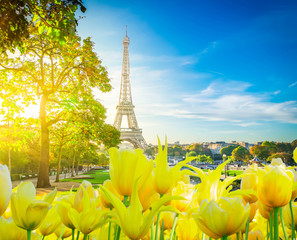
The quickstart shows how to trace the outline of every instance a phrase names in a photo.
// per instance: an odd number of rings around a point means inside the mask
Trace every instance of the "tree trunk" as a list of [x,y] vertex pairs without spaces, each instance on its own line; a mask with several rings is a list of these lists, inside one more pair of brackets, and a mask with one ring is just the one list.
[[78,158],[76,170],[76,175],[78,175],[79,167],[79,160]]
[[[60,169],[61,161],[61,157],[62,153],[61,155],[62,151],[62,144],[61,142],[59,149],[58,158],[57,173],[56,178],[56,182],[59,182]],[[62,136],[62,140],[63,142],[63,138]]]
[[40,113],[39,117],[41,121],[41,152],[39,170],[37,184],[37,188],[44,188],[49,187],[51,186],[49,178],[49,132],[46,120],[46,105],[48,98],[48,96],[44,94],[41,99],[40,108]]
[[72,166],[71,173],[71,177],[74,177],[74,172],[75,162],[75,158],[76,152],[77,151],[73,150],[73,157]]

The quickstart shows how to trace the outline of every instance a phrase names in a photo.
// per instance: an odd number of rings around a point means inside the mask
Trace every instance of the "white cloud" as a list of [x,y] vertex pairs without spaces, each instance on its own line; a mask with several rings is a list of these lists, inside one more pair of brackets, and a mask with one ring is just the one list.
[[210,121],[221,121],[236,122],[235,125],[246,127],[257,124],[257,121],[272,121],[297,124],[297,105],[296,101],[272,102],[269,96],[274,94],[268,94],[250,93],[246,91],[251,85],[249,83],[233,81],[223,82],[222,80],[213,82],[206,88],[195,94],[186,94],[181,100],[183,103],[182,108],[183,110],[176,109],[167,111],[165,114],[181,118],[191,118],[202,119]]
[[289,85],[289,87],[292,87],[296,85],[297,83],[297,81]]

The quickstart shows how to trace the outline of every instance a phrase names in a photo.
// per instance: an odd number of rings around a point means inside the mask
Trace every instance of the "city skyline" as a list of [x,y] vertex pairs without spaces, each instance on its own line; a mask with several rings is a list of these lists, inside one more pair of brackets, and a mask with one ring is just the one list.
[[87,8],[84,19],[80,20],[78,26],[78,34],[84,38],[90,36],[95,45],[95,49],[111,77],[112,92],[103,94],[96,91],[96,96],[107,109],[107,122],[113,124],[119,97],[123,48],[122,41],[125,34],[125,26],[128,25],[129,46],[131,71],[130,76],[132,95],[136,116],[144,137],[148,143],[156,144],[158,135],[163,143],[166,135],[169,142],[191,143],[195,142],[236,141],[254,142],[263,140],[290,142],[297,138],[297,18],[297,3],[293,1],[233,1],[224,2],[216,0],[205,1],[151,1],[146,3],[139,1],[89,0],[84,2]]

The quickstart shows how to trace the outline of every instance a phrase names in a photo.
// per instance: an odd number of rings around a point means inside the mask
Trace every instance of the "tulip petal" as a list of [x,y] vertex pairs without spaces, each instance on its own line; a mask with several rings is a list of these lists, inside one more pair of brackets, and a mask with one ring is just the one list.
[[27,209],[26,212],[26,218],[27,222],[26,223],[27,227],[26,229],[34,230],[35,229],[41,224],[51,206],[49,203],[42,201],[35,201],[35,202],[30,204]]

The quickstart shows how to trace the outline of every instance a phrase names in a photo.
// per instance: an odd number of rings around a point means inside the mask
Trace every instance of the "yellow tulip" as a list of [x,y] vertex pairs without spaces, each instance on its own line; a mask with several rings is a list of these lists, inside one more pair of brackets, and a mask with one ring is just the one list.
[[254,231],[250,231],[248,234],[248,240],[264,240],[264,238],[263,234],[260,230],[256,230]]
[[174,212],[165,211],[160,214],[160,223],[159,221],[160,226],[162,225],[162,221],[164,221],[164,230],[170,230],[172,228],[173,224],[176,214],[175,212]]
[[150,207],[153,202],[158,200],[160,197],[160,196],[155,190],[153,186],[152,176],[150,175],[147,179],[146,181],[138,191],[138,196],[143,208],[143,212],[145,212]]
[[17,192],[12,193],[11,202],[11,206],[12,216],[15,223],[18,227],[28,230],[33,230],[37,228],[42,222],[51,206],[50,204],[44,201],[35,199],[36,191],[34,186],[32,182],[22,182],[18,187]]
[[296,171],[292,169],[291,171],[294,175],[293,187],[291,200],[294,201],[297,197],[297,173]]
[[272,207],[281,207],[287,205],[290,200],[291,200],[293,185],[294,176],[292,172],[286,170],[281,166],[275,165],[270,168],[266,168],[266,170],[262,170],[258,169],[258,195],[259,199],[265,206]]
[[74,202],[75,196],[72,192],[69,194],[61,197],[57,200],[56,209],[56,210],[61,219],[62,223],[67,227],[71,229],[75,229],[75,227],[68,215],[70,209],[74,207]]
[[296,164],[297,162],[297,146],[293,152],[293,158]]
[[[58,237],[60,237],[61,233],[62,234],[61,238],[64,239],[65,239],[71,236],[72,234],[72,229],[71,229],[67,227],[63,224],[62,224],[58,226],[55,231],[55,235]],[[63,235],[62,233],[63,231]]]
[[83,180],[83,181],[80,186],[84,187],[88,194],[91,199],[98,197],[98,195],[97,193],[94,189],[92,185],[89,181]]
[[250,206],[250,210],[249,221],[252,222],[256,214],[258,208],[257,203],[258,202],[253,202],[255,203],[251,203]]
[[0,239],[7,240],[26,240],[27,238],[27,232],[24,230],[16,226],[16,224],[14,223],[12,218],[5,219],[2,217],[0,217]]
[[232,184],[232,182],[245,176],[244,174],[233,177],[229,177],[221,181],[221,173],[224,168],[226,164],[227,164],[232,160],[228,160],[221,164],[213,171],[209,170],[207,173],[196,167],[189,165],[184,165],[196,172],[191,175],[197,176],[201,179],[201,183],[196,185],[196,190],[197,188],[195,199],[199,205],[205,198],[209,201],[213,200],[215,201],[221,197],[228,197],[234,195],[241,195],[245,190],[239,191],[233,191],[232,193],[228,193],[231,191],[232,187],[228,186]]
[[259,212],[263,218],[264,218],[268,220],[270,219],[270,213],[273,212],[273,208],[269,207],[268,207],[264,205],[259,201],[258,200],[258,204]]
[[89,189],[86,188],[82,185],[80,185],[76,193],[74,200],[73,208],[77,210],[78,212],[82,212],[84,210],[85,206],[86,205],[84,205],[86,201],[90,201],[95,202],[96,207],[98,205],[99,205],[100,198],[95,198],[95,194],[94,190],[92,186],[89,186]]
[[182,199],[182,197],[172,196],[164,196],[155,202],[151,205],[149,213],[143,213],[143,208],[139,199],[138,194],[137,188],[138,180],[134,183],[131,197],[130,206],[126,208],[126,207],[114,194],[104,187],[100,185],[103,195],[111,202],[115,209],[117,213],[117,217],[122,230],[126,235],[128,237],[132,240],[137,240],[145,236],[148,232],[153,221],[154,217],[158,212],[159,209],[166,203],[171,200],[176,199]]
[[141,187],[150,175],[153,167],[153,161],[148,161],[144,155],[142,149],[137,149],[133,151],[131,150],[119,150],[116,148],[109,148],[110,162],[110,177],[113,184],[116,189],[121,195],[126,196],[131,196],[133,185],[136,180],[137,179],[142,176],[140,180],[139,187]]
[[[103,186],[109,190],[115,195],[122,201],[123,200],[123,196],[122,196],[117,192],[112,183],[111,180],[105,180],[103,184]],[[103,194],[100,194],[100,199],[103,206],[104,207],[109,209],[113,208],[112,204],[105,198]],[[99,192],[101,193],[101,191],[99,188]]]
[[173,195],[181,196],[185,198],[185,200],[172,200],[170,204],[181,212],[186,212],[190,205],[193,197],[194,191],[194,186],[190,184],[186,184],[183,182],[179,182],[179,184],[173,188],[172,192],[172,196]]
[[172,189],[182,177],[187,171],[180,171],[181,167],[187,163],[195,159],[194,157],[187,158],[186,160],[177,164],[173,167],[169,167],[167,160],[167,138],[166,138],[164,150],[162,148],[159,138],[158,139],[158,153],[155,159],[155,167],[153,170],[153,178],[155,190],[160,194],[163,195],[171,191]]
[[257,201],[257,188],[258,180],[256,172],[256,167],[254,166],[252,167],[250,167],[245,170],[244,173],[249,174],[249,175],[244,176],[241,181],[241,190],[253,190],[255,194],[251,194],[247,196],[245,195],[242,196],[245,201],[251,203],[253,203]]
[[48,204],[52,204],[52,203],[54,200],[57,194],[57,188],[55,188],[54,191],[51,192],[46,195],[43,200],[46,202],[50,203]]
[[[285,205],[287,206],[283,207],[283,216],[285,225],[290,229],[292,229],[292,223],[291,216],[290,207],[289,205]],[[297,227],[297,204],[296,202],[292,202],[292,207],[294,219],[294,228],[296,231]]]
[[83,187],[82,189],[83,195],[82,199],[83,209],[82,211],[78,211],[77,209],[73,208],[70,209],[68,214],[69,218],[75,227],[77,229],[84,234],[87,235],[104,224],[106,221],[107,217],[107,213],[109,213],[109,211],[100,209],[101,208],[96,208],[96,202],[91,200],[87,192]]
[[9,172],[7,166],[5,165],[0,164],[0,190],[1,188],[0,197],[0,217],[4,213],[9,203],[11,197],[12,191],[12,186]]
[[198,234],[200,230],[199,230],[197,225],[194,219],[191,217],[180,215],[179,216],[179,220],[178,218],[176,233],[179,240],[197,240],[199,239]]
[[[114,239],[115,231],[116,228],[114,223],[109,223],[111,224],[110,231],[110,236],[108,239],[109,231],[109,224],[106,224],[101,227],[98,229],[92,232],[89,236],[90,236],[90,240],[107,240]],[[122,233],[121,235],[123,235]],[[122,237],[121,238],[122,240]]]
[[47,236],[55,232],[56,228],[60,225],[62,224],[62,222],[56,211],[56,208],[54,207],[50,209],[44,220],[40,226],[39,229],[40,233],[44,236]]
[[249,215],[250,209],[249,203],[245,207],[244,205],[239,197],[228,198],[226,197],[221,197],[217,202],[213,200],[209,202],[207,199],[203,200],[198,211],[194,216],[194,218],[199,227],[204,233],[213,238],[217,239],[221,237],[225,237],[233,234],[239,232],[243,228],[247,221]]

